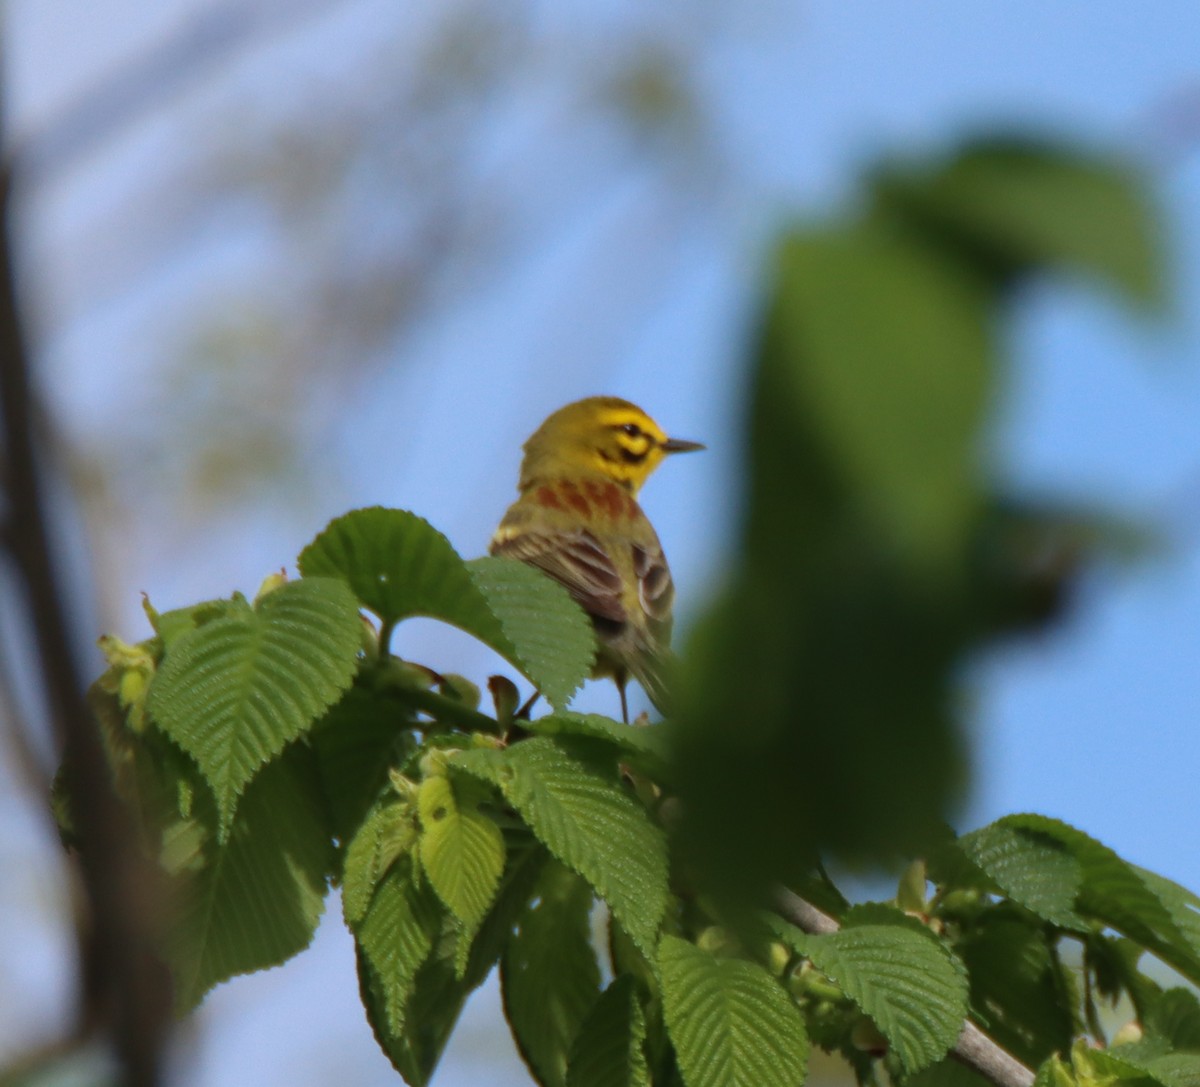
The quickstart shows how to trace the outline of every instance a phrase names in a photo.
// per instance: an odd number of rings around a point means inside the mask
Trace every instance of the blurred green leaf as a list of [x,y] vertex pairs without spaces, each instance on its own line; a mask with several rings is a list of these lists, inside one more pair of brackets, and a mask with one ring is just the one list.
[[782,248],[772,313],[781,365],[787,370],[793,417],[809,430],[840,485],[870,508],[879,527],[903,555],[926,571],[956,555],[980,503],[976,450],[994,363],[988,293],[964,271],[917,241],[878,222],[792,235]]
[[1164,263],[1160,219],[1145,182],[1126,164],[1107,158],[1025,139],[980,141],[955,154],[947,163],[930,169],[893,170],[882,173],[876,184],[876,198],[888,212],[916,218],[924,229],[941,229],[960,247],[964,261],[988,261],[1006,275],[1059,270],[1096,277],[1138,305],[1150,307],[1162,304]]

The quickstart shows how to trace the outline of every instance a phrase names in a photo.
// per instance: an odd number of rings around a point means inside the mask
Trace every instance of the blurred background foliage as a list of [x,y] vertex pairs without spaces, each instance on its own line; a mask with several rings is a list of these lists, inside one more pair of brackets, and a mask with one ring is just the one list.
[[[753,395],[737,369],[759,332],[760,296],[777,230],[798,212],[844,214],[863,169],[894,149],[929,160],[963,133],[994,124],[1121,149],[1154,173],[1167,206],[1183,299],[1173,338],[1150,340],[1085,291],[1025,282],[1004,304],[1003,348],[1053,361],[990,395],[999,416],[1034,422],[1060,477],[1002,449],[997,429],[983,433],[980,460],[1019,483],[1074,484],[1081,505],[1129,497],[1194,533],[1195,426],[1181,422],[1199,392],[1190,376],[1152,394],[1100,376],[1126,353],[1161,361],[1196,350],[1197,223],[1195,16],[1168,5],[1136,10],[1110,0],[1080,15],[1028,5],[967,11],[947,1],[916,15],[908,5],[535,3],[458,1],[430,6],[339,0],[101,0],[82,8],[17,0],[5,7],[10,148],[21,171],[16,235],[49,437],[60,469],[59,521],[82,642],[103,629],[143,637],[138,590],[163,608],[254,586],[335,513],[374,502],[413,508],[445,530],[464,554],[478,554],[511,493],[519,443],[553,406],[588,392],[619,392],[643,403],[671,432],[708,441],[712,451],[690,480],[664,473],[647,499],[680,583],[684,628],[716,586],[736,537],[739,470],[772,450],[741,448],[737,425]],[[186,1082],[321,1082],[334,1073],[361,1083],[393,1081],[365,1028],[335,924],[296,965],[219,991],[200,1014],[208,1033],[180,1059]],[[0,1060],[53,1037],[70,1004],[70,894],[41,805],[52,759],[44,736],[9,729],[0,775],[7,883],[0,906]],[[1093,775],[1130,726],[1117,722],[1104,738],[1050,713],[982,755],[1007,768],[1055,722]],[[463,1058],[448,1057],[443,1077],[502,1081],[482,1011],[465,1019]],[[1073,446],[1029,404],[1042,395],[1089,410],[1098,436]],[[3,634],[12,677],[7,719],[35,718],[22,639],[7,620]],[[428,632],[419,655],[470,674],[484,671],[450,634]],[[1178,632],[1147,668],[1166,688],[1188,668]],[[880,178],[876,199],[912,199],[904,171]],[[1193,885],[1200,881],[1127,845],[1121,852]],[[296,1037],[302,1022],[312,1043],[268,1052],[263,1037]],[[1143,420],[1167,403],[1182,410],[1160,428]],[[1036,517],[1029,547],[1044,556]]]

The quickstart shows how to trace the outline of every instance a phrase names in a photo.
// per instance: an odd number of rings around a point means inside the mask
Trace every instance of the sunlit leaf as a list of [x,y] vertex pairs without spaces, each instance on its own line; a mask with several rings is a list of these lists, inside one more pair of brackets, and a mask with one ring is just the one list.
[[216,799],[222,837],[228,830],[241,793],[257,772],[303,732],[350,684],[356,671],[361,632],[357,606],[343,584],[333,579],[307,579],[286,584],[260,599],[254,609],[245,603],[229,614],[180,635],[171,646],[150,688],[149,705],[153,716],[167,734],[196,760]]
[[667,858],[664,838],[645,813],[623,790],[614,770],[563,749],[548,737],[534,737],[502,750],[473,750],[452,755],[451,765],[497,785],[506,798],[555,857],[584,877],[604,900],[643,950],[654,946],[667,899]]
[[808,1041],[802,1016],[780,985],[758,964],[734,959],[719,959],[682,939],[668,935],[662,939],[658,958],[662,981],[662,995],[665,1020],[687,1087],[727,1087],[734,1083],[760,1087],[796,1087],[803,1082],[807,1071]]

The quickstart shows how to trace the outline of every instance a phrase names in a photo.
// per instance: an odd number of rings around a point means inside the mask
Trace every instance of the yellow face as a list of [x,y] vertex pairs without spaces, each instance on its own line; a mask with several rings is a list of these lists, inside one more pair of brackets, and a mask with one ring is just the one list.
[[652,418],[631,402],[612,397],[594,397],[571,403],[552,414],[525,444],[525,460],[522,466],[521,483],[522,488],[539,479],[575,473],[603,476],[616,482],[635,494],[667,454],[704,448],[699,443],[670,439]]

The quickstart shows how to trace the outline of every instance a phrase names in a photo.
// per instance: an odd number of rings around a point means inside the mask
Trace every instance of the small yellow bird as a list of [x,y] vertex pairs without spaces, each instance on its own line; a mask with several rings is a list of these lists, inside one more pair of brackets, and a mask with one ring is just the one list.
[[636,500],[639,489],[667,454],[704,449],[701,443],[668,438],[656,422],[633,403],[614,397],[592,397],[572,403],[551,414],[525,443],[516,500],[505,513],[490,543],[490,553],[524,560],[559,581],[592,618],[601,650],[592,675],[613,677],[620,693],[623,720],[628,721],[625,688],[630,675],[637,679],[661,713],[666,711],[664,663],[668,660],[674,586],[658,536]]

